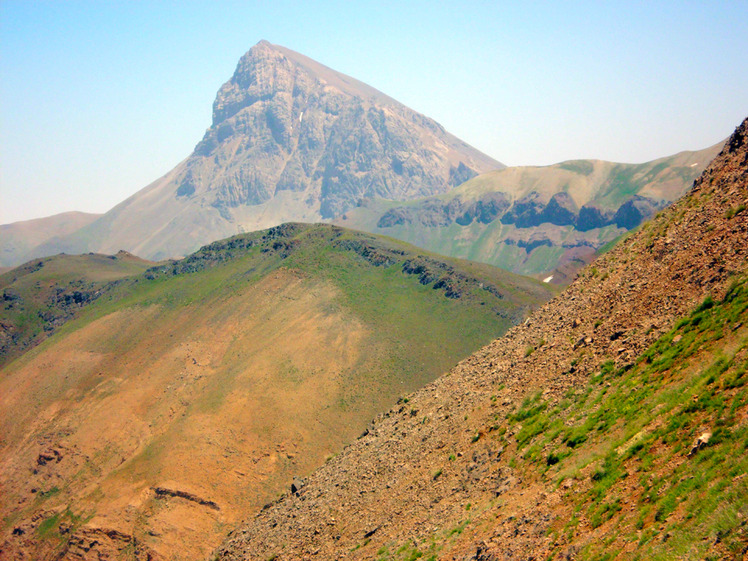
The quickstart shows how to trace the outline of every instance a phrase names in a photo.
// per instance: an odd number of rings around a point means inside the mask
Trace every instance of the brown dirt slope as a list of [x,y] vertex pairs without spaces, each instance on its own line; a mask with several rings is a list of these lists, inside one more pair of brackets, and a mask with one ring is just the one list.
[[[526,310],[550,299],[548,286],[488,266],[439,258],[396,241],[325,225],[289,224],[216,242],[182,260],[158,264],[88,303],[49,338],[0,368],[0,559],[193,559],[205,557],[244,516],[277,496],[296,476],[305,476],[359,435],[373,415],[391,406],[402,395],[424,385],[526,316]],[[120,260],[102,256],[67,256],[32,262],[29,268],[9,273],[26,308],[66,262],[89,267],[90,278],[106,279]],[[0,309],[0,321],[13,310]]]
[[[676,335],[674,321],[694,311],[704,314],[727,294],[729,285],[748,270],[748,119],[743,122],[687,195],[582,272],[563,294],[541,308],[526,321],[376,419],[356,442],[312,475],[300,489],[267,506],[231,535],[214,556],[221,560],[354,559],[535,559],[610,558],[615,550],[623,558],[636,558],[640,548],[656,547],[660,553],[642,558],[738,558],[747,539],[745,473],[729,471],[713,490],[709,480],[689,493],[705,504],[707,489],[717,497],[713,520],[730,519],[718,530],[691,535],[684,554],[668,553],[670,544],[682,538],[677,528],[693,519],[676,506],[652,508],[668,496],[668,486],[653,487],[647,478],[694,466],[675,483],[704,475],[698,470],[720,449],[717,443],[685,467],[687,447],[658,464],[668,433],[644,448],[638,471],[611,479],[612,466],[624,472],[623,452],[615,449],[594,461],[580,457],[575,471],[557,471],[565,462],[533,444],[539,438],[553,438],[534,423],[544,409],[550,412],[573,410],[563,399],[571,399],[608,371],[620,376],[599,386],[616,388],[630,371],[640,377],[630,380],[629,396],[647,386],[638,356],[664,336],[664,349],[676,348],[692,334]],[[730,360],[745,359],[745,305],[727,325],[718,325],[713,342],[725,355],[723,371],[731,372]],[[558,455],[585,453],[596,459],[611,443],[604,438],[570,431],[575,419],[565,417],[556,440],[566,439]],[[703,399],[726,400],[717,390],[715,383],[714,375],[705,381],[700,393],[676,392],[669,399],[687,398],[682,413],[700,410]],[[748,412],[744,396],[729,407],[730,423],[720,430],[745,430]],[[658,417],[655,406],[648,425],[623,450],[663,423],[678,422],[678,415]],[[686,375],[676,365],[662,364],[659,383]],[[603,494],[598,505],[577,502],[596,489]],[[683,438],[699,436],[704,419],[698,417]],[[745,451],[741,441],[735,455],[723,463],[739,465]],[[620,406],[600,395],[599,412]],[[641,515],[639,521],[624,525],[628,513]],[[640,504],[634,500],[642,488],[650,489]],[[579,414],[590,416],[597,406],[591,404]],[[611,494],[632,485],[614,501]],[[624,416],[614,426],[626,430]],[[603,423],[596,430],[605,435]]]

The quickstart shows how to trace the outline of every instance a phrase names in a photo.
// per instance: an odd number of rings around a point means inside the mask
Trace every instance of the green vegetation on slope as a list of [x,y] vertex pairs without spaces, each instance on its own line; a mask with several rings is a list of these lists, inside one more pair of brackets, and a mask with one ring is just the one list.
[[[132,304],[149,305],[156,304],[172,308],[203,303],[210,298],[230,294],[280,268],[296,271],[310,278],[320,278],[333,283],[342,293],[340,305],[350,309],[366,322],[378,327],[378,335],[401,341],[397,345],[419,355],[419,347],[408,349],[408,338],[422,336],[439,340],[437,355],[461,355],[491,340],[522,318],[529,310],[552,296],[554,288],[489,266],[435,255],[395,240],[323,225],[286,224],[266,231],[238,236],[210,244],[185,259],[153,267],[140,279],[135,280],[131,294],[123,300],[118,292],[107,297],[111,303],[96,310],[91,318]],[[435,316],[449,321],[434,322]]]
[[579,525],[591,528],[594,541],[584,544],[580,559],[612,559],[621,554],[633,559],[705,559],[740,556],[748,541],[744,521],[748,515],[748,335],[745,325],[748,320],[748,281],[736,283],[720,303],[708,298],[689,317],[680,321],[632,364],[618,369],[609,361],[585,387],[571,392],[554,407],[538,396],[528,399],[508,421],[521,427],[516,435],[518,451],[517,465],[540,471],[547,480],[578,480],[578,487],[565,491],[565,500],[573,506],[573,519],[558,522],[554,535],[572,538]]
[[[545,560],[566,559],[572,545],[578,559],[600,560],[741,559],[748,545],[748,387],[748,279],[735,283],[720,303],[709,297],[630,364],[618,368],[609,360],[586,385],[569,391],[560,402],[549,401],[539,392],[530,396],[504,417],[495,415],[494,424],[475,434],[470,441],[477,447],[483,438],[498,444],[513,474],[529,488],[539,480],[549,493],[562,495],[549,531],[550,551]],[[439,559],[445,551],[454,556],[455,539],[465,530],[490,529],[495,520],[512,512],[511,506],[504,510],[501,497],[490,500],[464,503],[464,517],[415,542],[390,542],[376,553],[379,561],[401,561],[409,559]],[[456,458],[451,453],[432,477],[436,481]]]
[[126,278],[144,272],[152,263],[122,252],[113,256],[94,254],[71,256],[62,255],[34,260],[0,275],[0,350],[0,367],[8,362],[52,333],[67,321],[78,315],[83,307],[100,297],[102,293],[113,289]]

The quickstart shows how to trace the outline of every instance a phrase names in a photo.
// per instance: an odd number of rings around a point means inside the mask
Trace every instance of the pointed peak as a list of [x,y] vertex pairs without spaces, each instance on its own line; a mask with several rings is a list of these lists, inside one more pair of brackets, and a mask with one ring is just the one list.
[[260,47],[267,48],[275,48],[276,46],[264,39],[262,39],[252,47],[252,49]]
[[[370,99],[375,99],[380,103],[399,105],[399,103],[372,87],[351,77],[338,72],[304,55],[286,47],[271,43],[264,38],[249,49],[240,59],[231,82],[237,84],[242,90],[248,88],[256,79],[253,69],[258,65],[290,65],[301,70],[316,79],[349,95]],[[227,116],[223,114],[222,119]]]
[[268,41],[263,39],[258,42],[247,51],[244,56],[245,57],[257,56],[261,53],[265,54],[271,51],[278,51],[277,46],[273,44]]
[[242,60],[244,60],[259,57],[266,57],[272,53],[281,54],[281,50],[278,45],[275,45],[264,39],[262,39],[255,44],[247,51],[244,54],[240,59],[240,65]]

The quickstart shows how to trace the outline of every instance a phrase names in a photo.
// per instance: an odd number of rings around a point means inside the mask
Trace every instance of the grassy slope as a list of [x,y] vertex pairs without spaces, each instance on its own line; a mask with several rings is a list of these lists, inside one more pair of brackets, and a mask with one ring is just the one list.
[[[404,274],[403,261],[435,258],[398,242],[324,226],[293,226],[214,243],[184,261],[162,265],[102,295],[50,338],[5,367],[0,383],[2,445],[5,531],[31,523],[27,535],[51,550],[64,546],[71,534],[60,532],[67,525],[114,526],[163,554],[198,558],[212,548],[228,524],[277,495],[297,475],[306,474],[360,433],[368,420],[403,394],[419,387],[480,346],[504,332],[528,308],[551,296],[546,286],[484,266],[451,260],[441,273],[462,296],[448,299],[443,289],[419,282],[419,274]],[[150,489],[158,485],[190,492],[220,505],[220,512],[180,499],[158,499]],[[38,455],[57,449],[63,460],[38,466]],[[33,513],[42,513],[41,522],[28,523]]]
[[[490,428],[478,437],[500,447],[513,476],[553,515],[553,523],[539,534],[535,552],[547,559],[566,559],[570,551],[579,560],[633,559],[638,560],[703,559],[740,559],[748,547],[748,529],[743,521],[748,517],[748,291],[748,280],[736,282],[722,301],[714,302],[710,297],[656,341],[627,368],[616,368],[610,360],[584,385],[570,389],[560,402],[552,403],[539,393],[527,398],[509,414],[496,415]],[[465,504],[463,516],[423,539],[418,546],[397,541],[379,547],[376,557],[379,561],[463,558],[464,544],[488,538],[498,518],[512,520],[516,505],[504,498],[487,499],[477,493]],[[434,474],[434,479],[449,471],[455,458],[452,454]],[[699,436],[711,433],[707,443],[689,456]]]
[[122,252],[115,256],[92,254],[72,256],[62,255],[34,260],[0,275],[0,290],[2,311],[0,315],[0,366],[6,364],[30,347],[40,342],[66,321],[77,316],[87,303],[99,297],[102,292],[114,289],[118,281],[130,276],[144,272],[152,263]]
[[[558,519],[551,534],[557,536],[564,534],[581,544],[580,559],[613,559],[622,554],[631,559],[738,558],[748,542],[748,533],[742,521],[748,514],[748,389],[748,285],[744,280],[733,287],[721,303],[709,298],[640,356],[630,369],[615,369],[611,360],[585,387],[570,391],[565,399],[552,409],[539,395],[525,401],[519,411],[508,417],[508,425],[518,425],[516,466],[549,482],[582,481],[582,487],[564,491],[564,501],[571,507],[570,518]],[[707,432],[711,435],[704,448],[688,456],[698,438]],[[573,539],[580,529],[585,529],[584,538]]]

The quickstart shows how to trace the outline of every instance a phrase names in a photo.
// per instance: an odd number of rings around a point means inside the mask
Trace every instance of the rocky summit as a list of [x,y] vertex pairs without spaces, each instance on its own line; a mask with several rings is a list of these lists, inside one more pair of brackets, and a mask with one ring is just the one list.
[[410,109],[368,85],[326,67],[294,51],[262,41],[241,57],[233,77],[221,87],[213,105],[213,122],[191,155],[171,172],[109,211],[100,219],[73,234],[50,240],[26,254],[26,259],[60,252],[77,253],[92,251],[111,253],[124,249],[151,260],[188,254],[206,243],[243,232],[257,230],[289,221],[317,222],[337,216],[367,198],[406,200],[445,192],[480,173],[505,167],[446,132],[440,124]]
[[272,503],[231,534],[214,558],[223,560],[360,559],[452,559],[486,561],[520,559],[744,559],[748,551],[747,507],[748,363],[748,120],[744,121],[688,194],[582,272],[564,293],[541,308],[527,320],[426,387],[402,399],[398,406],[376,418],[358,440],[309,478]]
[[304,193],[304,199],[323,218],[332,218],[352,207],[363,198],[372,197],[402,200],[445,191],[465,181],[483,170],[504,167],[449,135],[438,123],[411,110],[369,86],[325,67],[294,51],[262,41],[241,58],[234,75],[219,91],[213,107],[213,124],[197,147],[184,172],[178,179],[177,196],[207,196],[208,203],[230,216],[228,209],[265,203],[283,191]]

